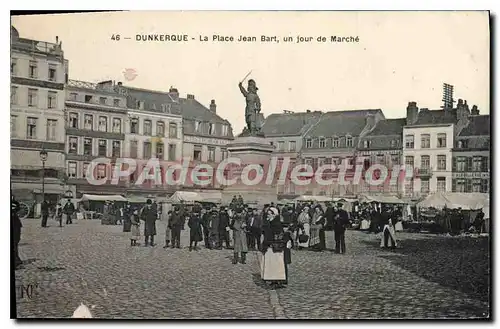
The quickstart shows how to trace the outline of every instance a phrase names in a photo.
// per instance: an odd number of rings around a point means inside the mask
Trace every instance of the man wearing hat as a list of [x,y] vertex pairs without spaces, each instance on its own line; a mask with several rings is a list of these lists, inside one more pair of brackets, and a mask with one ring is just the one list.
[[229,215],[226,209],[226,207],[222,206],[220,207],[219,218],[219,239],[218,243],[221,250],[223,242],[225,242],[226,246],[226,250],[230,248],[229,234],[228,228],[230,223]]
[[184,224],[184,219],[180,211],[181,210],[179,206],[175,206],[172,215],[171,215],[169,223],[172,234],[172,248],[176,248],[180,249],[180,237],[182,228]]
[[145,242],[145,246],[148,246],[148,242],[150,246],[154,246],[154,237],[156,234],[156,225],[157,215],[156,211],[152,206],[152,199],[147,199],[146,205],[141,211],[140,217],[145,223],[144,230]]
[[233,237],[234,253],[233,264],[237,264],[241,259],[241,264],[246,264],[246,254],[248,250],[246,238],[246,224],[244,216],[242,207],[235,208],[235,215],[230,223],[230,227],[233,231]]
[[192,214],[189,218],[188,225],[190,229],[190,242],[189,251],[192,251],[194,246],[194,250],[197,251],[197,243],[202,240],[201,221],[200,215],[201,209],[202,208],[198,205],[197,205],[193,207]]
[[349,225],[349,220],[347,212],[343,208],[343,204],[338,202],[337,206],[338,210],[335,218],[334,225],[333,230],[334,228],[335,242],[335,252],[338,253],[344,254],[346,249],[345,242],[345,233],[348,223]]

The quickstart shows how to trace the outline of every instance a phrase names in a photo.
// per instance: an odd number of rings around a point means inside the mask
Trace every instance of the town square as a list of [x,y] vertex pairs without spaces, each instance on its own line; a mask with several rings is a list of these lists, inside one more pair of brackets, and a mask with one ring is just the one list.
[[[489,13],[412,13],[404,22],[396,12],[384,18],[412,36],[389,50],[379,45],[386,32],[372,12],[360,13],[356,19],[345,13],[310,13],[295,17],[276,13],[276,32],[232,30],[230,16],[214,12],[226,29],[196,34],[192,27],[172,30],[190,17],[199,29],[205,27],[202,12],[138,13],[109,13],[20,16],[12,18],[11,37],[10,187],[12,252],[13,318],[178,319],[330,319],[353,320],[376,319],[491,319],[491,239],[490,200],[492,172],[488,64],[489,39],[477,38],[473,63],[456,54],[453,66],[449,58],[400,55],[410,46],[424,44],[420,35],[441,40],[451,30],[458,38],[468,25],[487,35]],[[105,26],[113,18],[123,29],[92,43],[84,43],[83,31],[70,35],[63,26]],[[294,22],[328,22],[335,16],[346,28],[335,35],[292,29]],[[255,16],[232,13],[243,26],[256,24]],[[412,29],[425,18],[427,26],[436,26],[431,35]],[[157,17],[157,33],[135,30]],[[447,48],[465,51],[450,36]],[[247,36],[240,43],[228,36]],[[263,11],[262,20],[275,16]],[[358,29],[360,22],[373,28]],[[104,48],[109,56],[98,55]],[[34,28],[43,24],[47,31]]]

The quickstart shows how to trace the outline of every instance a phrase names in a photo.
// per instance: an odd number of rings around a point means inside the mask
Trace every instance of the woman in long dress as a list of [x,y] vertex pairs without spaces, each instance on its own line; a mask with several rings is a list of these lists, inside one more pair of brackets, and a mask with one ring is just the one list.
[[288,281],[288,273],[287,264],[291,262],[291,255],[288,251],[292,246],[291,237],[288,233],[285,237],[283,225],[280,220],[280,217],[276,208],[272,207],[268,211],[268,225],[265,226],[264,231],[264,239],[262,247],[262,256],[260,260],[261,270],[261,277],[263,281],[269,282],[273,285],[277,285],[286,284]]
[[309,207],[305,206],[302,210],[298,218],[298,233],[297,238],[298,242],[297,244],[299,248],[306,248],[309,246],[310,228],[310,224]]
[[310,230],[310,239],[309,246],[315,250],[319,251],[320,249],[321,251],[321,245],[320,232],[324,225],[324,218],[323,211],[320,205],[317,205],[314,210],[314,212],[311,223]]
[[138,246],[137,240],[141,239],[140,238],[140,222],[137,209],[131,214],[130,218],[131,224],[131,231],[130,229],[131,235],[131,246]]

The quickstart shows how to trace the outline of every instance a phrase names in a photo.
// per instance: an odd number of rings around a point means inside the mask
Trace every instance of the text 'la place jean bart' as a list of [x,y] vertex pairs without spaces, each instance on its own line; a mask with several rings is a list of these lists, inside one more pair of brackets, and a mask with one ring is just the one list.
[[[187,42],[191,41],[225,43],[233,42],[242,43],[254,43],[258,42],[263,43],[278,43],[282,42],[287,43],[360,43],[360,38],[356,35],[330,35],[326,36],[290,35],[285,36],[269,35],[260,35],[256,36],[244,35],[236,35],[238,36],[217,34],[207,35],[199,35],[196,37],[190,36],[186,34],[135,34],[135,41],[140,42]],[[121,36],[113,34],[111,38],[113,40],[119,41]],[[122,39],[132,39],[129,37],[125,37]]]

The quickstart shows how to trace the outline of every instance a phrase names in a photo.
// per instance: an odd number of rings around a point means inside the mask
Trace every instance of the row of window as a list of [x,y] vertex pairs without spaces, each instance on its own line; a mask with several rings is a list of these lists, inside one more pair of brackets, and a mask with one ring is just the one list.
[[[200,145],[195,145],[192,157],[194,161],[202,161],[202,146]],[[207,161],[210,162],[215,162],[216,160],[216,148],[214,147],[208,147],[208,152]],[[227,158],[228,158],[228,152],[226,149],[222,149],[221,152],[221,161]]]
[[[348,147],[353,147],[354,141],[353,137],[351,136],[347,136],[343,137],[332,137],[331,140],[331,144],[332,148]],[[326,148],[327,142],[329,142],[331,138],[324,138],[322,137],[317,139],[319,148]],[[309,138],[305,140],[305,148],[312,148],[313,146],[313,139]]]
[[[94,115],[90,114],[84,114],[83,127],[80,124],[80,118],[79,114],[71,111],[68,115],[68,127],[70,128],[90,130],[94,130]],[[108,124],[109,118],[106,116],[98,116],[97,127],[97,131],[104,132],[108,132]],[[110,132],[117,133],[122,133],[122,122],[121,118],[112,118],[111,124],[112,123]]]
[[[27,101],[27,105],[30,107],[39,107],[39,97],[38,89],[34,88],[28,88]],[[52,109],[57,107],[57,92],[53,91],[48,91],[47,96],[47,108]],[[19,88],[16,86],[11,86],[11,104],[14,105],[19,104],[18,93]]]
[[[420,148],[423,149],[431,148],[431,135],[429,134],[421,134],[420,137],[421,138],[420,143]],[[446,133],[438,133],[437,136],[436,143],[436,147],[439,148],[445,148],[447,145],[447,138]],[[405,148],[410,149],[416,148],[415,147],[415,136],[411,134],[407,134],[409,135],[405,135]]]
[[[194,128],[195,132],[202,133],[208,133],[208,135],[215,135],[217,134],[216,129],[216,124],[211,122],[204,122],[196,120],[195,122],[194,120]],[[228,136],[229,134],[229,125],[225,124],[221,124],[221,130],[220,135],[223,136]]]
[[[110,106],[111,105],[109,102],[108,98],[103,96],[98,97],[91,95],[85,95],[83,99],[85,103],[97,104]],[[70,101],[79,101],[78,97],[78,93],[70,93],[69,98]],[[112,105],[116,107],[120,107],[120,99],[114,97]]]
[[[420,165],[419,169],[422,170],[427,170],[431,169],[431,157],[428,155],[422,155],[420,158]],[[442,171],[448,170],[447,169],[447,164],[446,155],[437,155],[437,170]],[[414,167],[415,160],[415,156],[405,156],[405,165],[409,166]]]
[[[57,137],[57,131],[58,119],[46,119],[46,133],[45,138],[38,138],[39,130],[38,132],[40,123],[38,118],[34,117],[27,117],[26,126],[26,139],[45,139],[48,141],[56,141]],[[18,119],[18,115],[11,115],[10,125],[11,133],[12,138],[19,137],[18,125],[17,123]]]
[[[30,60],[29,63],[28,73],[28,77],[32,79],[36,79],[40,78],[39,72],[39,68],[37,62],[34,60]],[[51,64],[49,63],[47,74],[47,80],[50,81],[54,81],[54,83],[57,79],[57,67],[55,64]],[[18,61],[16,58],[12,58],[11,61],[11,75],[13,76],[17,76],[19,72]]]
[[[79,145],[79,137],[73,136],[68,136],[68,154],[81,155],[98,156],[107,157],[108,155],[108,139],[97,139],[97,154],[94,150],[94,143],[92,138],[83,138],[83,150],[80,150]],[[112,140],[111,145],[111,157],[121,157],[121,141]]]
[[[489,179],[452,179],[452,192],[458,192],[467,193],[471,192],[484,193],[489,193]],[[437,177],[436,192],[446,192],[446,181],[447,183],[446,177]],[[421,179],[421,184],[420,191],[422,194],[426,194],[430,193],[430,179]],[[405,189],[406,193],[410,194],[414,192],[413,185],[413,180],[411,180],[406,183]]]
[[458,156],[454,158],[453,171],[460,172],[488,172],[489,164],[489,157],[477,156],[468,157],[464,156]]
[[[130,134],[139,134],[149,136],[153,135],[153,126],[151,120],[144,120],[142,127],[142,134],[140,130],[139,118],[131,118],[130,121]],[[168,137],[173,138],[178,138],[178,125],[174,122],[170,122],[168,129]],[[165,123],[161,121],[156,121],[156,132],[155,136],[159,136],[164,137],[166,136],[165,127]]]
[[[400,164],[400,160],[401,156],[396,154],[390,155],[380,155],[369,157],[372,159],[364,159],[364,165],[365,169],[369,168],[371,164],[388,164],[389,159],[385,158],[390,156],[390,162],[392,165],[396,165]],[[304,163],[313,166],[313,167],[332,164],[336,166],[344,164],[345,159],[340,158],[336,157],[331,158],[329,157],[322,157],[318,158],[306,158],[301,161]],[[354,157],[346,157],[348,165],[354,165]]]

